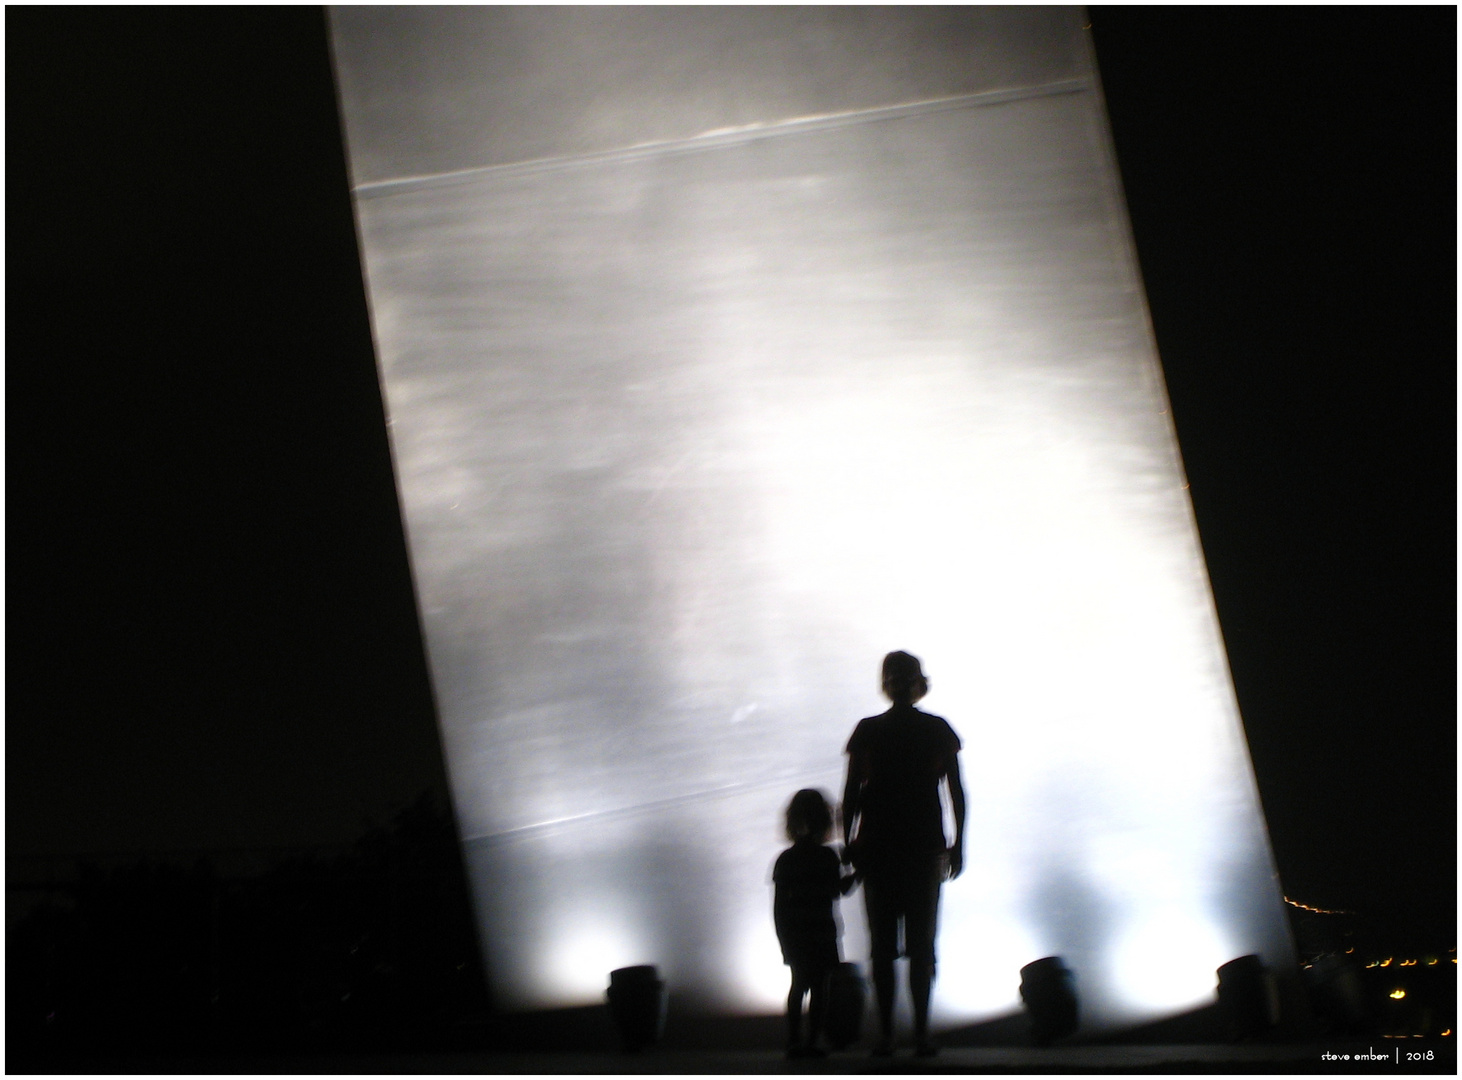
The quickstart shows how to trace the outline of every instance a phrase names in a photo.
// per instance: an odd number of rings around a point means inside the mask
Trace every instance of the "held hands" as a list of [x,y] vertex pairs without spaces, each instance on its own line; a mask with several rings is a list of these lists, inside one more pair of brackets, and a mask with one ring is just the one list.
[[840,877],[840,887],[842,895],[848,895],[862,878],[862,873],[858,866],[860,847],[858,841],[854,840],[843,847],[840,852],[841,863],[851,868],[851,872]]

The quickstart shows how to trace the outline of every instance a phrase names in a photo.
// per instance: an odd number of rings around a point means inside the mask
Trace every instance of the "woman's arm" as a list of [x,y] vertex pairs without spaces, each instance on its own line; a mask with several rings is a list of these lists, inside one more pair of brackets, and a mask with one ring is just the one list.
[[948,785],[952,809],[955,822],[955,839],[949,851],[949,862],[947,876],[951,880],[959,876],[962,871],[964,854],[964,835],[966,816],[966,802],[957,750],[950,752],[945,768],[944,777]]

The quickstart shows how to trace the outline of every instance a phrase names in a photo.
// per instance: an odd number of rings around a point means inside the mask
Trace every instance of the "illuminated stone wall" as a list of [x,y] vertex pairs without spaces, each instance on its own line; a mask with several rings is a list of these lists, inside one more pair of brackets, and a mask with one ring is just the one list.
[[[840,791],[843,743],[858,717],[881,711],[877,665],[895,647],[921,655],[934,685],[926,704],[960,731],[970,810],[967,874],[945,889],[936,1018],[961,1023],[1016,1008],[1019,966],[1057,952],[1077,971],[1089,1023],[1101,1025],[1179,1010],[1210,997],[1218,964],[1249,951],[1283,964],[1291,949],[1131,248],[1098,90],[1078,13],[1050,8],[343,8],[330,15],[380,367],[445,745],[495,985],[505,1004],[545,1006],[599,1001],[611,967],[653,961],[681,997],[730,1011],[776,1010],[787,989],[770,919],[770,877],[785,801],[802,785]],[[843,902],[846,956],[867,958],[860,895]]]

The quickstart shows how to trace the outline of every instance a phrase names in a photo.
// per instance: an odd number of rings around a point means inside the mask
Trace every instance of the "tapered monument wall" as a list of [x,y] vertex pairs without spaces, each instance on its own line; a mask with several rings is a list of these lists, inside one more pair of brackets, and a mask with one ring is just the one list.
[[[769,875],[786,800],[801,786],[841,790],[843,745],[856,719],[882,710],[877,664],[891,648],[921,655],[934,685],[926,704],[961,733],[969,813],[967,873],[945,888],[935,1015],[949,1025],[1015,1008],[1020,965],[1056,953],[1077,971],[1087,1023],[1097,1026],[1161,1015],[1211,999],[1217,965],[1252,951],[1279,967],[1293,958],[1128,234],[1094,69],[1078,12],[1044,8],[338,8],[330,15],[380,367],[442,729],[496,993],[510,1006],[537,1007],[600,1001],[610,968],[655,962],[681,998],[730,1012],[775,1009],[787,986],[771,923]],[[842,902],[846,956],[867,958],[860,896]]]

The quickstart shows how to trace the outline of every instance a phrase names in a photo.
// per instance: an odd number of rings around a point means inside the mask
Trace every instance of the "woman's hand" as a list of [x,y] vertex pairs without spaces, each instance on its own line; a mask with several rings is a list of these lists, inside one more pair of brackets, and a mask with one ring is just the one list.
[[946,853],[947,857],[945,875],[946,880],[952,880],[960,876],[963,868],[963,854],[962,845],[957,845],[948,849]]

